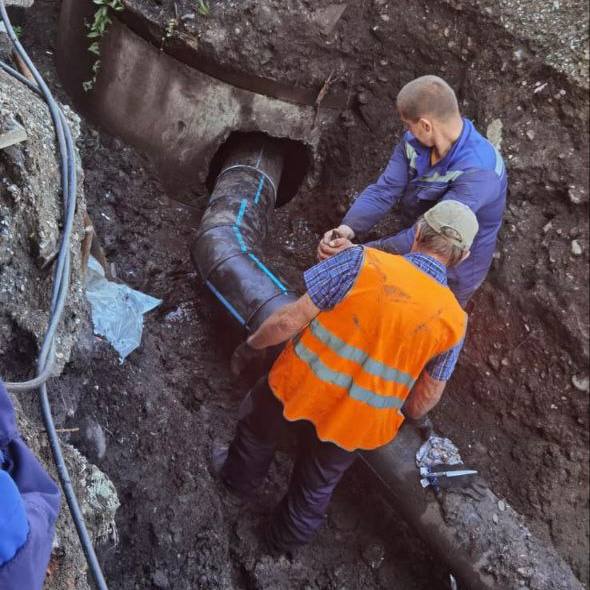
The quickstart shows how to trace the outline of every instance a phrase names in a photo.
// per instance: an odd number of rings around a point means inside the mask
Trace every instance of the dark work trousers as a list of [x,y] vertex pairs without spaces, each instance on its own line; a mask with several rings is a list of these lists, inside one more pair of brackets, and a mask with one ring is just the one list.
[[[299,449],[292,473],[288,491],[274,512],[268,532],[268,539],[275,548],[288,551],[309,542],[323,522],[333,490],[346,470],[355,461],[356,453],[344,450],[332,443],[319,440],[312,424],[306,421],[294,422],[298,427]],[[270,390],[266,377],[257,382],[252,392],[252,411],[238,422],[236,435],[229,449],[228,456],[220,474],[229,488],[242,495],[251,496],[263,482],[271,463],[274,452],[282,431],[289,423],[283,416],[283,405]]]

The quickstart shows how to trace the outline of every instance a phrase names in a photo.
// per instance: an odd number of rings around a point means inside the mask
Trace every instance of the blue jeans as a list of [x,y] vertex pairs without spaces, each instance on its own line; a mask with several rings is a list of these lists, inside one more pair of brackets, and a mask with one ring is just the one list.
[[[322,524],[333,490],[345,472],[355,460],[356,453],[347,451],[332,443],[319,440],[313,425],[306,421],[299,421],[290,425],[296,427],[299,440],[299,449],[292,473],[287,493],[274,511],[268,533],[269,541],[278,549],[287,551],[308,543]],[[229,449],[228,457],[221,471],[221,475],[228,488],[250,497],[263,482],[270,466],[276,446],[283,430],[289,423],[283,416],[283,405],[270,390],[266,377],[260,379],[252,391],[252,411],[238,422],[236,435]]]

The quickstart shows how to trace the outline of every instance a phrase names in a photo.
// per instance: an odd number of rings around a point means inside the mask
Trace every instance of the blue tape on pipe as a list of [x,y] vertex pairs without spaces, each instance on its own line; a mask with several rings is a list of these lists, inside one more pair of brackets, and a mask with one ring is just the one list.
[[[248,203],[247,199],[242,199],[233,229],[235,235],[242,252],[247,252],[249,256],[256,264],[271,280],[280,290],[282,293],[286,293],[287,289],[275,275],[250,251],[245,242],[241,233],[240,228]],[[218,291],[214,291],[217,296],[233,315],[238,318],[241,323],[245,323],[238,314],[237,317],[235,310]],[[264,176],[261,175],[257,190],[254,197],[254,204],[258,203],[264,184]],[[214,288],[210,285],[213,291]]]
[[206,285],[233,316],[243,325],[245,325],[245,321],[239,313],[232,305],[215,287],[210,281],[206,281]]
[[249,252],[248,255],[257,265],[271,280],[283,293],[288,292],[286,288],[280,281],[252,252]]
[[264,183],[264,176],[261,176],[258,187],[257,191],[254,198],[254,205],[258,204],[262,191]]

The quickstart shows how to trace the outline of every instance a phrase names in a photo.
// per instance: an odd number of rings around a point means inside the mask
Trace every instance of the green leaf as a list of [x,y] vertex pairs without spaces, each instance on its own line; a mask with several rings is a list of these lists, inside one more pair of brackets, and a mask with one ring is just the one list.
[[99,42],[94,42],[88,47],[88,51],[97,55],[98,57],[100,54],[100,46]]
[[197,12],[202,16],[206,17],[210,15],[210,8],[207,0],[197,0]]

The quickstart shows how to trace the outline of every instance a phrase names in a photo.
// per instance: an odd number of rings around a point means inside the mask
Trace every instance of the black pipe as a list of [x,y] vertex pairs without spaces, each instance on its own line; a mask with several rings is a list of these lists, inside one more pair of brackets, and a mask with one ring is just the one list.
[[[375,451],[361,453],[362,461],[374,478],[382,485],[394,508],[406,519],[440,559],[447,564],[464,589],[475,590],[520,587],[520,572],[533,572],[536,590],[583,589],[581,585],[553,547],[544,545],[532,536],[511,507],[498,508],[499,499],[482,480],[478,480],[480,492],[475,497],[458,491],[439,497],[421,487],[414,457],[422,442],[414,427],[404,426],[393,442]],[[273,211],[283,163],[281,144],[264,136],[257,137],[232,150],[218,177],[192,249],[193,260],[208,287],[248,332],[254,331],[274,311],[297,297],[262,262],[257,248],[263,243]],[[246,412],[248,404],[246,399],[242,409]]]
[[283,165],[282,144],[265,136],[252,136],[247,144],[238,144],[227,158],[217,179],[192,248],[193,261],[208,287],[238,322],[249,332],[254,332],[273,311],[296,299],[296,294],[283,283],[262,261],[258,249],[265,239],[276,201]]

